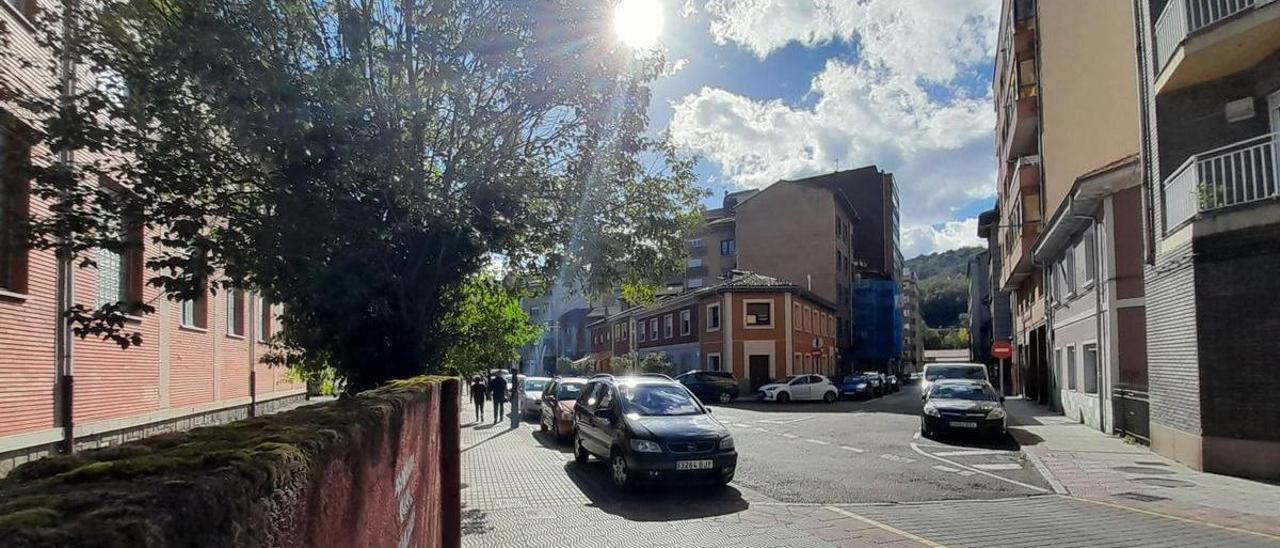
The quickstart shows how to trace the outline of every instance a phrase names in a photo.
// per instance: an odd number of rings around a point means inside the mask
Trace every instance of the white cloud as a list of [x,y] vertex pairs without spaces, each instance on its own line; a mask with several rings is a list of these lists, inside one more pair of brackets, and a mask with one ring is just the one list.
[[993,54],[1001,3],[990,0],[707,0],[706,9],[711,19],[711,33],[718,43],[736,43],[761,58],[793,42],[809,47],[837,40],[860,43],[859,55],[871,66],[885,68],[895,73],[937,82],[951,81],[961,67],[983,61]]
[[669,77],[675,75],[684,69],[688,65],[689,60],[685,58],[681,58],[674,61],[666,63],[663,70],[663,77]]
[[922,254],[944,251],[962,247],[973,246],[985,247],[985,241],[977,236],[977,217],[958,221],[950,221],[934,226],[925,225],[907,227],[903,229],[901,236],[903,258],[913,258]]
[[988,90],[981,87],[980,97],[966,91],[973,82],[989,81],[1000,2],[981,0],[707,0],[705,7],[716,42],[736,44],[762,58],[792,42],[808,47],[834,41],[856,43],[857,60],[831,59],[812,80],[803,106],[776,100],[757,100],[718,88],[706,88],[673,102],[674,113],[669,128],[678,145],[717,164],[725,178],[742,187],[760,188],[782,178],[795,178],[873,164],[895,174],[901,198],[904,248],[908,229],[921,246],[943,246],[959,239],[923,236],[944,233],[955,209],[995,194],[994,115]]

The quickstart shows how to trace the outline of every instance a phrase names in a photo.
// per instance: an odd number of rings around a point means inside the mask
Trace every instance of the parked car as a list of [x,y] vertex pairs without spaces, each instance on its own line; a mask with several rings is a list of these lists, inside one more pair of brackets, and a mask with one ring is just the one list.
[[608,462],[611,480],[618,489],[628,489],[640,481],[678,481],[711,480],[722,486],[733,480],[736,469],[737,455],[731,434],[685,386],[672,380],[640,376],[596,377],[588,382],[574,408],[575,425],[574,450],[576,463],[586,463],[592,455]]
[[900,385],[899,380],[897,376],[893,374],[889,374],[885,376],[887,383],[887,387],[890,392],[898,392],[900,389]]
[[925,365],[923,373],[923,381],[921,395],[925,397],[932,383],[941,379],[956,379],[989,381],[986,365],[975,363],[933,363]]
[[875,390],[867,376],[860,374],[847,375],[842,379],[839,387],[841,396],[845,398],[858,398],[869,399],[875,397]]
[[768,384],[761,386],[757,394],[758,398],[765,401],[776,401],[784,404],[789,401],[820,400],[832,403],[839,399],[840,389],[825,376],[814,374],[795,375],[773,381]]
[[926,394],[921,413],[921,434],[926,437],[941,433],[961,431],[991,436],[1003,436],[1006,431],[1006,412],[1003,405],[1003,399],[987,381],[940,379],[934,382]]
[[574,425],[574,419],[573,412],[576,402],[588,380],[584,378],[574,377],[556,377],[549,382],[542,393],[539,406],[540,412],[540,430],[544,432],[551,430],[558,440],[563,440],[573,435]]
[[540,413],[540,407],[543,393],[547,385],[553,379],[546,377],[526,377],[521,379],[517,390],[520,398],[519,407],[522,415],[526,417],[531,417]]
[[862,375],[868,379],[870,383],[875,396],[884,396],[887,392],[886,380],[881,373],[874,371],[862,372]]
[[691,371],[677,376],[675,380],[681,383],[703,402],[710,402],[729,403],[738,397],[740,390],[737,379],[732,373],[717,371]]

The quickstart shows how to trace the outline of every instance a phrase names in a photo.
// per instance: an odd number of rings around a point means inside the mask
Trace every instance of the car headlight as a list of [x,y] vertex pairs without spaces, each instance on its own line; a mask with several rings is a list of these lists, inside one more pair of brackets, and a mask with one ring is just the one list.
[[1004,409],[998,407],[993,409],[988,413],[987,418],[990,419],[1002,419],[1006,417],[1006,413]]
[[780,387],[768,387],[763,389],[763,391],[768,392],[773,392],[779,390]]
[[657,453],[661,452],[661,448],[659,444],[650,440],[634,439],[630,441],[630,443],[632,449],[638,452],[653,453]]
[[867,386],[867,384],[865,383],[859,383],[856,385],[856,389],[865,389]]
[[719,444],[719,450],[730,450],[735,448],[734,440],[731,436],[720,439]]
[[936,407],[932,405],[926,405],[923,409],[924,414],[930,416],[937,417],[941,417],[940,411]]

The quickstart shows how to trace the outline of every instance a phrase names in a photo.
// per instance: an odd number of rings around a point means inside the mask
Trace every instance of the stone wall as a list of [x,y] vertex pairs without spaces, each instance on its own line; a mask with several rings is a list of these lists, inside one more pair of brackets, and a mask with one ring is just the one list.
[[0,486],[0,538],[13,547],[60,546],[387,546],[410,547],[458,546],[460,540],[458,382],[452,379],[420,378],[398,382],[351,398],[184,433],[164,434],[108,448],[39,460],[17,468]]

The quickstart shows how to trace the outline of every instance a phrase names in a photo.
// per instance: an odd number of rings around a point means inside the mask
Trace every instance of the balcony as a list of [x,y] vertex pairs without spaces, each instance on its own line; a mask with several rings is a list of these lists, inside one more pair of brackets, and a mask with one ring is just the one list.
[[1006,195],[1011,196],[1021,193],[1028,194],[1038,193],[1041,173],[1039,155],[1032,155],[1019,158],[1014,162],[1006,189]]
[[1181,165],[1161,186],[1163,224],[1166,237],[1198,216],[1227,208],[1280,197],[1280,162],[1280,133],[1270,133],[1194,155]]
[[999,240],[999,244],[1004,253],[1001,263],[1000,284],[1000,291],[1013,291],[1034,271],[1032,248],[1040,233],[1041,226],[1040,203],[1038,189],[1020,189],[1012,195],[1002,216]]
[[1280,48],[1280,3],[1273,0],[1169,0],[1157,21],[1155,30],[1156,94],[1162,94],[1213,80],[1251,68]]
[[1039,120],[1038,105],[1038,84],[1033,83],[1016,83],[1010,86],[1002,102],[1002,129],[998,141],[1000,158],[1007,160],[1033,154],[1036,150]]

